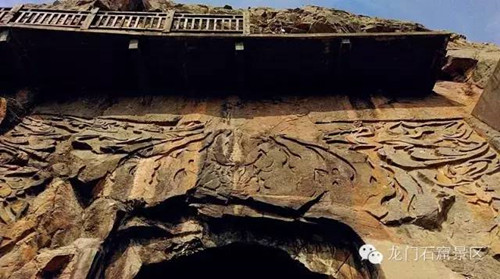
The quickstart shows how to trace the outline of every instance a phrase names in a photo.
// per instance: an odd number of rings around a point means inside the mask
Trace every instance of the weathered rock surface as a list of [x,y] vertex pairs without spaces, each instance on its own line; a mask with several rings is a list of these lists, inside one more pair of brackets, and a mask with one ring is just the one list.
[[108,10],[129,11],[133,11],[142,10],[143,5],[141,0],[57,0],[50,4],[25,4],[25,6],[32,7],[40,7],[52,9],[71,10],[77,10],[84,11],[89,10],[93,8],[98,8]]
[[443,67],[443,72],[451,78],[448,79],[462,82],[464,81],[472,83],[484,88],[486,85],[500,59],[500,49],[497,45],[485,43],[486,44],[468,42],[462,37],[458,36],[454,36],[448,46],[448,59],[447,64]]
[[[404,265],[404,273],[422,278],[497,278],[500,271],[500,164],[499,145],[464,118],[479,95],[477,87],[468,87],[461,83],[445,82],[436,86],[437,93],[421,99],[380,96],[275,96],[258,100],[234,97],[186,98],[182,96],[104,96],[37,103],[31,112],[25,108],[33,106],[28,90],[20,91],[14,99],[24,111],[0,135],[0,278],[153,278],[155,274],[167,272],[179,260],[233,245],[251,244],[279,251],[314,275],[336,278],[383,278],[387,274],[401,276],[402,268],[392,267],[387,259],[380,268],[360,259],[357,249],[365,243],[375,243],[388,258],[390,245],[434,248],[430,251],[437,254],[439,248],[476,247],[480,259],[463,259],[452,253],[448,259],[435,259],[432,265]],[[355,16],[345,12],[314,7],[281,11],[261,8],[250,9],[252,31],[258,33],[328,32],[392,32],[425,30],[421,25]],[[172,8],[193,12],[241,12],[226,8],[174,4],[168,1],[63,1],[50,7],[88,9],[95,7],[123,10],[133,9],[164,10]],[[483,70],[484,61],[465,55],[462,59],[450,58],[446,71],[450,79],[476,82],[489,73]],[[481,53],[481,46],[455,39],[449,47],[469,47]],[[9,103],[0,98],[0,119],[9,114]]]
[[[281,250],[315,274],[335,275],[339,278],[358,278],[383,277],[382,271],[358,259],[357,249],[369,238],[423,246],[455,246],[466,245],[483,247],[484,267],[471,273],[479,278],[500,270],[498,243],[500,196],[500,158],[498,153],[463,120],[454,118],[410,120],[380,120],[358,121],[335,117],[335,109],[327,104],[339,104],[337,97],[323,97],[319,99],[279,98],[272,102],[245,100],[233,97],[200,102],[179,97],[155,97],[151,105],[145,105],[134,98],[120,99],[99,110],[74,109],[83,101],[39,104],[33,113],[0,137],[0,219],[0,278],[36,278],[50,275],[65,278],[102,275],[106,278],[144,278],[165,263],[199,252],[244,243],[252,243]],[[452,272],[460,266],[460,260],[442,262]]]
[[5,98],[1,97],[0,100],[0,125],[1,125],[3,121],[6,116],[7,112],[7,100]]

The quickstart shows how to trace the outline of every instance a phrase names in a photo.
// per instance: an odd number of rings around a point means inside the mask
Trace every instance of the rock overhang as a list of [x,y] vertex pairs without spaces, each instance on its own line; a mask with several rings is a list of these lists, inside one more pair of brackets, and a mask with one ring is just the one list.
[[[432,90],[445,55],[449,34],[444,32],[321,34],[250,34],[243,26],[247,20],[231,15],[227,19],[222,15],[205,15],[206,21],[200,16],[199,23],[195,23],[196,18],[184,21],[183,30],[172,14],[136,13],[128,12],[122,16],[172,17],[171,26],[158,29],[147,28],[141,29],[110,27],[100,28],[98,23],[89,23],[89,29],[83,28],[84,20],[80,25],[48,24],[36,24],[17,19],[12,23],[5,23],[0,26],[4,35],[8,37],[2,44],[0,55],[5,62],[1,68],[3,81],[12,84],[32,84],[39,87],[57,88],[126,89],[134,88],[139,90],[166,89],[175,88],[201,91],[212,90],[249,91],[287,91],[315,89],[331,92],[361,92],[368,94],[375,92],[390,92],[395,94],[426,93]],[[213,31],[198,27],[211,21],[215,20]],[[228,27],[217,27],[217,19]],[[121,14],[116,12],[115,18],[120,18]],[[133,25],[133,21],[120,24]]]

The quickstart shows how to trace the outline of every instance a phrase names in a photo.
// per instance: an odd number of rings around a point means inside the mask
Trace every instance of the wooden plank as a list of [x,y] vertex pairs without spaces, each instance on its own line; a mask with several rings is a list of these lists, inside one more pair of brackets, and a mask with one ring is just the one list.
[[[19,23],[21,19],[24,15],[24,13],[20,13],[20,14],[16,19],[14,22],[15,23]],[[10,21],[6,20],[6,24],[7,23]]]
[[81,14],[79,14],[76,19],[75,26],[80,26],[80,25],[82,22],[82,20],[84,16]]
[[26,12],[21,12],[14,22],[15,23],[21,23],[21,19],[22,21],[23,19],[26,14]]
[[159,29],[156,27],[156,17],[152,16],[150,18],[149,26],[148,24],[149,27],[147,28],[152,29],[157,29],[155,30]]
[[22,21],[20,22],[23,23],[28,24],[30,23],[30,19],[32,15],[32,12],[27,12],[29,13],[26,13]]
[[42,13],[42,17],[40,21],[40,25],[41,23],[43,25],[48,15],[47,13]]
[[195,24],[194,31],[198,31],[202,29],[203,27],[203,18],[195,18]]
[[126,15],[127,21],[127,22],[126,28],[130,28],[129,29],[133,28],[134,20],[134,16],[132,16],[128,15],[127,17]]
[[114,16],[113,22],[112,23],[112,27],[116,27],[116,24],[119,16]]
[[57,25],[64,26],[65,26],[64,21],[65,23],[65,18],[67,15],[68,14],[60,13],[59,12],[59,17],[57,23]]
[[[65,14],[62,18],[61,26],[62,25],[67,25],[65,24],[67,19],[69,15],[70,14]],[[63,15],[62,13],[61,16]]]
[[55,25],[57,25],[59,18],[59,14],[57,13],[53,13],[53,16],[52,16],[50,24]]
[[77,14],[69,14],[68,17],[68,19],[66,19],[67,25],[73,27],[74,25],[75,18],[77,17]]
[[126,21],[126,16],[120,16],[119,18],[120,22],[119,20],[119,25],[116,27],[122,28],[124,27],[125,19]]
[[102,15],[97,15],[96,18],[97,16],[97,20],[95,20],[95,24],[89,26],[95,26],[97,28],[100,26],[103,20],[104,16]]
[[32,24],[38,24],[37,21],[39,17],[42,13],[36,13],[34,17],[33,16]]
[[9,13],[7,11],[2,9],[0,12],[0,22],[1,22],[3,17]]
[[53,18],[57,15],[54,13],[50,13],[49,19],[48,20],[47,25],[51,25],[52,23]]
[[133,28],[134,21],[135,17],[133,16],[127,16],[128,20],[127,28]]
[[70,13],[72,14],[68,14],[66,19],[64,21],[65,26],[72,27],[73,27],[73,23],[75,15],[75,14]]
[[160,18],[156,16],[154,17],[153,18],[151,24],[151,28],[157,30],[157,31],[160,30],[162,31],[161,24],[162,23],[161,18]]
[[139,24],[141,18],[142,17],[139,16],[135,17],[136,21],[135,20],[134,28],[137,28]]
[[160,29],[161,28],[162,18],[160,17],[156,17],[157,23],[156,29]]
[[108,14],[107,13],[104,17],[104,21],[101,27],[108,27],[111,16]]

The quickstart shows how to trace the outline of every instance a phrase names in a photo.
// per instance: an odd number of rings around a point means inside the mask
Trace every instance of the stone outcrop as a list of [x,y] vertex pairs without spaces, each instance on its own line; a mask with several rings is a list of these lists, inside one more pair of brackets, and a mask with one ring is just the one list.
[[447,62],[443,68],[444,78],[450,80],[462,82],[468,82],[476,85],[482,88],[486,86],[489,79],[492,75],[495,68],[500,59],[500,49],[497,45],[489,43],[475,43],[467,41],[463,37],[455,35],[452,39],[448,46]]
[[7,112],[7,99],[6,99],[2,97],[0,99],[0,125],[1,125],[6,116]]
[[251,31],[254,33],[272,33],[276,34],[301,33],[337,33],[376,32],[406,32],[429,31],[424,26],[415,23],[392,20],[388,20],[356,15],[344,11],[314,6],[306,6],[302,8],[283,10],[276,10],[268,8],[251,8],[249,11],[251,19]]
[[473,112],[474,116],[486,123],[498,131],[500,131],[500,111],[497,109],[500,104],[500,62],[496,67],[484,91]]

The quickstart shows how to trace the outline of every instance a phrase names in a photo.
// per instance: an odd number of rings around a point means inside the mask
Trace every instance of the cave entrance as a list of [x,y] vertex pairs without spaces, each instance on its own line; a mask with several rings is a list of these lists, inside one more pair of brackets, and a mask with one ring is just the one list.
[[327,279],[327,276],[311,272],[299,262],[291,258],[286,252],[276,248],[272,248],[255,244],[244,244],[238,243],[216,248],[208,249],[189,256],[180,257],[176,259],[162,263],[144,266],[139,273],[136,278],[171,278],[194,279],[206,278],[229,279],[274,279],[278,278],[297,279]]

